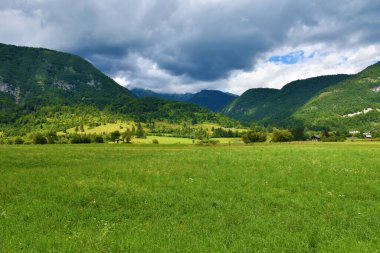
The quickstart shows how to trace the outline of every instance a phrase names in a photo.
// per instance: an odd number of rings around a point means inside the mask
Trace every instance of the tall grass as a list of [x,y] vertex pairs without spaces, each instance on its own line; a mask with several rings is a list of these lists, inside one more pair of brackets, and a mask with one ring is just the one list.
[[264,144],[249,146],[199,147],[180,145],[90,145],[0,146],[0,252],[129,252],[363,252],[376,252],[380,247],[380,143],[319,143],[315,144]]

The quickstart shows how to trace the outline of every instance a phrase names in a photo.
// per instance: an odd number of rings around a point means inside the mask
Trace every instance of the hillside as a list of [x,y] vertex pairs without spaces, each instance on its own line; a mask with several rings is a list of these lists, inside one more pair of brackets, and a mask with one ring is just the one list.
[[284,86],[281,90],[264,88],[251,89],[247,91],[224,108],[222,112],[231,117],[247,122],[257,122],[269,125],[286,125],[293,124],[294,119],[292,117],[293,114],[312,98],[317,95],[326,88],[329,87],[349,78],[349,75],[335,75],[331,76],[323,76],[301,80],[294,81]]
[[135,89],[131,89],[131,91],[135,96],[140,98],[145,97],[154,97],[159,98],[176,101],[187,101],[193,97],[195,95],[192,93],[159,93],[146,89],[145,89],[133,88]]
[[175,101],[184,101],[196,104],[209,109],[213,111],[218,112],[222,110],[228,103],[237,97],[237,95],[216,90],[203,90],[199,92],[195,93],[177,93],[179,94],[173,93],[174,94],[166,93],[159,93],[144,89],[135,89],[137,88],[131,90],[135,96],[140,97],[153,97],[165,99]]
[[298,120],[302,120],[306,125],[313,126],[317,128],[346,128],[348,127],[358,129],[363,131],[380,128],[380,62],[369,67],[348,79],[326,89],[322,92],[312,98],[294,113],[293,117]]
[[91,64],[78,56],[46,49],[22,47],[0,44],[0,100],[1,104],[0,123],[11,123],[15,121],[18,116],[24,115],[34,111],[41,107],[45,106],[78,105],[90,105],[99,108],[103,108],[112,102],[129,101],[134,98],[133,94],[125,88],[121,86],[98,70]]
[[228,103],[237,97],[236,95],[231,94],[216,90],[203,90],[197,93],[190,99],[188,101],[210,109],[213,111],[217,112],[222,110]]
[[0,90],[3,98],[7,98],[8,102],[12,101],[18,106],[27,105],[62,104],[76,104],[79,102],[100,106],[104,106],[113,100],[128,100],[135,97],[130,91],[119,85],[112,79],[103,74],[90,63],[79,57],[71,54],[59,52],[47,49],[22,47],[0,44]]
[[78,56],[46,49],[22,47],[0,44],[0,131],[16,134],[25,134],[31,131],[59,131],[81,124],[98,124],[102,122],[132,119],[143,122],[155,120],[162,120],[174,123],[187,122],[212,122],[229,125],[237,123],[220,114],[216,114],[205,108],[189,103],[171,101],[154,98],[146,98],[138,99],[127,89],[121,86],[98,70],[90,63]]

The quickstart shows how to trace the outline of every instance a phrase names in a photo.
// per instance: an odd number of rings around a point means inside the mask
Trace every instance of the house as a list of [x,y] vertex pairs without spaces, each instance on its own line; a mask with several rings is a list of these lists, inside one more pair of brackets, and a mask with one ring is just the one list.
[[319,141],[322,139],[317,135],[312,135],[311,138],[312,141]]
[[372,138],[372,133],[368,132],[364,133],[363,134],[364,137],[369,139]]
[[352,135],[355,135],[360,134],[360,131],[356,130],[353,130],[351,131],[348,132]]

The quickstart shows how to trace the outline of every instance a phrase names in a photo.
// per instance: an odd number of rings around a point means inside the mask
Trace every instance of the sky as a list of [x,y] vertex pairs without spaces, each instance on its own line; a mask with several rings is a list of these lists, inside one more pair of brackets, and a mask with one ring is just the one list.
[[120,84],[129,88],[142,88],[160,92],[174,93],[195,92],[204,89],[215,89],[240,94],[248,89],[261,87],[280,88],[290,81],[322,75],[342,73],[353,74],[380,60],[380,0],[374,0],[220,0],[64,0],[0,0],[0,43],[47,48],[68,52],[82,56]]

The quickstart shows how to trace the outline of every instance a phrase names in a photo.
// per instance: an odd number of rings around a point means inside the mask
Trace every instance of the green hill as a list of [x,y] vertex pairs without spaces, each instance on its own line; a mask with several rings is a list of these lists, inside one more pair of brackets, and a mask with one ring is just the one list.
[[78,56],[46,49],[22,47],[0,44],[0,100],[1,104],[0,123],[12,123],[19,117],[35,111],[44,106],[81,105],[95,106],[97,108],[103,108],[111,102],[129,101],[134,98],[133,94],[125,88],[121,86],[98,70],[88,62]]
[[197,93],[190,99],[188,101],[210,109],[213,111],[217,112],[222,110],[229,102],[237,97],[236,95],[231,94],[216,90],[203,90]]
[[3,97],[13,98],[14,104],[21,106],[24,105],[67,104],[73,104],[82,103],[103,106],[114,100],[128,100],[135,97],[130,91],[121,86],[98,70],[91,64],[78,56],[46,49],[22,47],[0,44],[0,89],[3,93]]
[[0,131],[10,132],[16,134],[39,130],[60,131],[70,127],[76,126],[81,123],[89,124],[103,122],[130,119],[145,122],[156,120],[164,120],[172,123],[189,122],[211,122],[229,125],[237,123],[222,115],[214,113],[207,109],[193,104],[152,98],[137,99],[129,90],[121,86],[97,69],[90,63],[78,56],[46,49],[22,47],[0,44]]
[[380,62],[367,68],[354,76],[324,90],[319,94],[312,98],[294,113],[293,118],[301,120],[307,125],[317,128],[333,128],[331,129],[341,128],[362,129],[363,131],[380,128]]
[[247,122],[257,122],[268,125],[287,125],[291,123],[293,114],[313,97],[318,94],[327,87],[334,85],[343,80],[347,79],[349,75],[334,75],[332,76],[323,76],[301,80],[294,81],[284,86],[281,90],[264,88],[251,89],[242,94],[241,96],[233,101],[223,109],[223,113],[234,118]]
[[225,107],[223,111],[226,115],[246,122],[262,124],[271,126],[290,127],[303,125],[311,129],[320,130],[328,129],[333,130],[355,130],[368,131],[375,130],[380,128],[380,62],[369,67],[355,75],[343,75],[323,76],[295,81],[284,86],[281,90],[267,89],[253,89],[249,90]]

